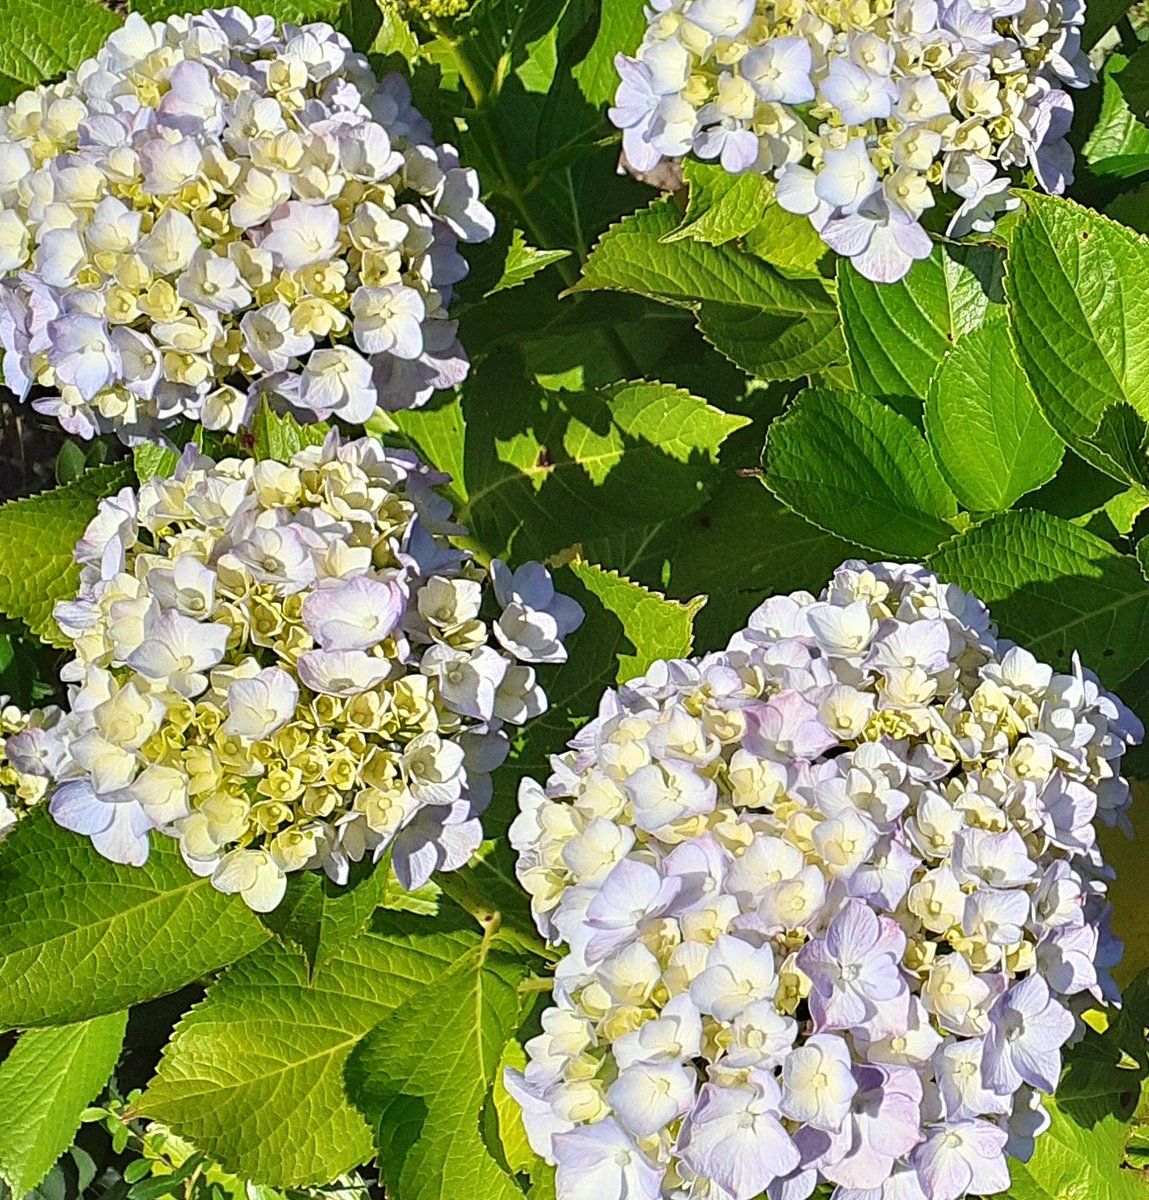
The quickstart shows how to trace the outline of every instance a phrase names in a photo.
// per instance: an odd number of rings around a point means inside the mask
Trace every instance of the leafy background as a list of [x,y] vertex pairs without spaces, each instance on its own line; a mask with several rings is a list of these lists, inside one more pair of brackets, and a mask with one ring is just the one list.
[[[217,1200],[334,1200],[553,1197],[553,1186],[498,1079],[536,1028],[554,957],[535,934],[505,840],[519,777],[546,773],[547,759],[594,710],[601,690],[657,658],[719,647],[765,594],[819,586],[847,556],[923,561],[988,600],[1003,631],[1063,667],[1075,651],[1134,707],[1149,717],[1149,174],[1149,56],[1143,11],[1092,0],[1087,32],[1102,78],[1078,103],[1079,176],[1070,200],[1033,196],[988,239],[941,244],[898,285],[875,286],[827,257],[807,224],[778,209],[768,182],[689,163],[665,177],[666,193],[619,172],[619,145],[603,115],[614,89],[613,54],[636,45],[644,24],[641,0],[474,0],[467,11],[452,0],[265,0],[252,10],[338,23],[379,68],[411,71],[418,104],[480,174],[501,226],[494,243],[478,249],[455,308],[474,367],[464,387],[377,430],[441,466],[478,556],[547,557],[589,613],[567,663],[547,678],[553,708],[525,732],[500,776],[480,860],[410,897],[381,868],[338,890],[314,876],[294,876],[287,902],[264,921],[187,875],[170,843],[158,839],[146,870],[114,867],[38,813],[0,845],[0,1030],[0,1144],[0,1191],[15,1197]],[[0,575],[0,689],[25,705],[51,696],[63,646],[50,605],[76,585],[70,548],[103,494],[172,468],[172,453],[76,444],[27,410],[0,403],[0,557],[15,568]],[[1106,848],[1119,870],[1116,923],[1127,943],[1125,1007],[1071,1052],[1049,1132],[1028,1165],[1015,1164],[1012,1200],[1128,1200],[1149,1195],[1149,981],[1149,926],[1138,855],[1117,835]],[[123,15],[92,0],[0,0],[0,99],[59,74],[96,48]],[[262,413],[248,450],[281,457],[315,433]],[[151,19],[185,9],[187,0],[144,0],[133,7]],[[1149,775],[1141,751],[1128,760],[1134,775]]]

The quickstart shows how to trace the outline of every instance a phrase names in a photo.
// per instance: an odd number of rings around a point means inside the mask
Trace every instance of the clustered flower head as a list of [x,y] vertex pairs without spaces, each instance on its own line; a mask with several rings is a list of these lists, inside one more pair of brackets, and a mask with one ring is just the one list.
[[604,696],[597,716],[557,759],[546,789],[526,779],[511,837],[540,931],[568,948],[525,1071],[507,1073],[533,1148],[557,1167],[558,1200],[805,1200],[820,1182],[836,1186],[835,1200],[951,1200],[1008,1188],[1007,1154],[1025,1159],[1048,1121],[1039,1097],[1057,1086],[1062,1048],[1076,1034],[1080,1012],[1115,993],[1107,972],[1121,952],[1108,926],[1105,865],[1095,842],[1095,821],[1122,823],[1131,797],[1119,770],[1122,751],[1143,734],[1135,717],[1076,662],[1062,674],[996,635],[982,603],[917,566],[845,562],[819,599],[805,592],[767,600],[721,654],[655,664],[646,675]]
[[49,808],[58,824],[89,837],[100,854],[127,865],[146,861],[151,829],[175,837],[190,869],[262,912],[279,904],[290,872],[318,866],[343,883],[353,862],[388,851],[401,885],[417,889],[437,870],[455,870],[469,859],[482,841],[481,814],[491,795],[490,773],[507,755],[505,724],[521,724],[547,707],[532,664],[564,661],[563,639],[582,622],[580,606],[555,592],[547,570],[533,562],[513,572],[497,561],[485,573],[446,537],[462,531],[434,486],[447,481],[408,452],[388,450],[370,438],[344,442],[333,432],[323,445],[299,450],[288,463],[203,457],[189,446],[174,475],[104,500],[75,551],[82,568],[78,599],[57,604],[56,619],[76,650],[61,676],[70,683],[70,710],[55,731],[67,754]]
[[0,111],[0,324],[6,386],[25,398],[35,385],[54,393],[33,403],[79,437],[114,430],[127,440],[152,437],[181,418],[234,432],[248,421],[264,393],[312,414],[363,424],[377,409],[416,406],[465,377],[468,364],[448,315],[453,287],[468,273],[458,243],[482,241],[493,233],[494,219],[478,198],[478,181],[450,145],[437,145],[400,76],[376,81],[364,57],[327,24],[284,25],[231,8],[151,24],[133,14],[96,55],[56,84],[27,91]]
[[623,130],[624,151],[635,169],[648,171],[662,158],[693,154],[734,172],[757,171],[776,179],[778,203],[789,212],[806,215],[829,247],[873,281],[894,281],[930,252],[931,242],[919,220],[942,190],[961,200],[947,230],[952,236],[991,229],[998,214],[1020,203],[1008,194],[1010,169],[1031,167],[1043,189],[1059,194],[1072,179],[1073,153],[1065,139],[1072,117],[1072,101],[1062,86],[1082,87],[1091,79],[1091,67],[1081,47],[1084,0],[649,0],[649,27],[635,58],[617,56],[621,80],[611,118]]
[[0,695],[0,839],[30,810],[43,802],[47,793],[52,775],[59,762],[59,744],[53,732],[63,714],[57,706],[49,706],[25,711],[10,702],[9,697]]

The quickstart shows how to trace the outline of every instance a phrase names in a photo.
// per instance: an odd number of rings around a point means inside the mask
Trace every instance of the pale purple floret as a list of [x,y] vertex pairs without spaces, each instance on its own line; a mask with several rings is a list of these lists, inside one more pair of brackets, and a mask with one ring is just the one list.
[[662,1170],[651,1162],[614,1120],[608,1118],[596,1124],[579,1126],[572,1130],[554,1134],[553,1141],[559,1165],[556,1180],[558,1200],[659,1200]]
[[1029,148],[1029,161],[1041,186],[1049,193],[1061,195],[1073,181],[1074,151],[1066,139],[1073,117],[1073,102],[1065,92],[1056,89],[1050,91],[1038,101],[1038,111],[1034,127],[1037,144]]
[[615,105],[608,110],[610,121],[623,131],[623,148],[628,160],[635,169],[641,172],[651,171],[660,161],[661,155],[649,142],[647,135],[656,115],[660,98],[654,86],[650,71],[646,64],[619,53],[615,55],[615,65],[621,81],[615,97]]
[[855,213],[829,219],[820,231],[828,246],[838,254],[851,259],[854,266],[864,277],[880,283],[893,283],[903,278],[916,261],[929,257],[933,247],[931,239],[917,220],[892,206],[880,194],[867,199]]
[[1040,975],[1031,975],[1015,985],[997,1001],[990,1013],[990,1029],[986,1038],[983,1065],[984,1079],[993,1089],[1007,1094],[1016,1090],[1023,1082],[1048,1093],[1054,1092],[1061,1069],[1061,1049],[1072,1035],[1075,1027],[1074,1017],[1051,993],[1048,985]]
[[985,1049],[984,1038],[950,1039],[938,1049],[934,1057],[934,1072],[947,1121],[955,1121],[988,1115],[1006,1115],[1010,1109],[1010,1099],[986,1086],[983,1080],[981,1066]]
[[866,665],[880,671],[892,669],[919,669],[931,675],[941,672],[949,663],[951,636],[948,624],[940,620],[920,620],[909,623],[885,620],[880,622]]
[[905,999],[908,989],[899,965],[905,950],[905,936],[896,923],[879,917],[863,901],[849,900],[830,923],[825,936],[807,943],[798,954],[798,966],[811,980],[810,1007],[817,1029],[848,1029],[866,1023],[880,1012],[890,1013]]
[[834,58],[830,62],[826,77],[820,85],[824,99],[838,109],[847,125],[861,125],[870,120],[889,117],[897,97],[897,88],[891,79],[842,58]]
[[1069,997],[1083,992],[1095,992],[1098,985],[1098,973],[1095,963],[1098,946],[1098,932],[1092,925],[1082,924],[1063,928],[1048,933],[1037,945],[1036,954],[1037,970],[1053,991]]
[[469,862],[483,841],[482,823],[478,818],[480,807],[471,798],[448,805],[433,805],[420,809],[413,818],[384,849],[390,848],[392,868],[400,885],[410,892],[426,885],[434,873],[455,871]]
[[898,1167],[881,1186],[873,1188],[840,1188],[835,1191],[833,1200],[933,1200],[923,1190],[917,1173],[912,1167]]
[[893,1065],[855,1067],[858,1090],[854,1098],[850,1115],[840,1132],[834,1136],[821,1168],[823,1177],[842,1186],[859,1188],[880,1186],[890,1175],[897,1160],[908,1154],[921,1139],[921,1119],[922,1083],[917,1073],[910,1068]]
[[149,847],[148,834],[155,824],[132,794],[126,791],[96,796],[88,780],[75,780],[60,785],[55,791],[49,807],[53,819],[64,828],[90,838],[96,851],[111,861],[125,865],[140,866],[147,862]]
[[697,1172],[716,1181],[735,1200],[752,1200],[777,1178],[789,1173],[799,1165],[799,1153],[780,1121],[780,1092],[773,1075],[761,1074],[746,1088],[705,1085],[694,1108],[684,1122],[678,1138],[678,1151],[683,1160]]
[[1069,851],[1087,852],[1097,839],[1093,822],[1098,806],[1097,796],[1088,787],[1057,774],[1053,776],[1042,790],[1043,826],[1046,833],[1054,843]]
[[850,895],[889,912],[895,911],[909,889],[914,872],[920,865],[920,859],[909,851],[903,842],[895,835],[880,839],[872,851],[870,861],[858,868],[849,878],[848,885]]
[[818,718],[818,709],[795,692],[786,692],[764,704],[749,710],[746,715],[747,733],[744,745],[750,751],[763,757],[784,761],[795,759],[813,759],[835,744],[837,739]]
[[594,931],[586,950],[589,962],[604,957],[638,936],[643,922],[660,916],[670,907],[682,884],[677,877],[664,878],[657,869],[641,862],[625,859],[610,872],[587,910],[586,923]]
[[919,1177],[928,1200],[957,1200],[968,1195],[990,1195],[1008,1190],[1011,1179],[1005,1157],[1007,1132],[987,1121],[975,1119],[942,1124],[928,1129],[926,1139],[912,1154],[911,1162]]
[[784,36],[772,39],[752,49],[743,56],[740,63],[740,72],[751,84],[760,99],[791,104],[805,103],[815,99],[816,92],[811,76],[813,63],[810,45],[804,37]]

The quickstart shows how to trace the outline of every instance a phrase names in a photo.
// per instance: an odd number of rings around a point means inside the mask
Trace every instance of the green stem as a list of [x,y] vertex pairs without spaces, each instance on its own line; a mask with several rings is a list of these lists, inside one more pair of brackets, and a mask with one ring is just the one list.
[[1120,44],[1122,53],[1129,57],[1140,48],[1140,43],[1128,13],[1126,13],[1117,21],[1117,27],[1120,37]]
[[[490,89],[485,85],[467,51],[465,39],[449,36],[436,24],[435,31],[450,48],[459,76],[471,97],[473,108],[471,118],[483,132],[486,148],[499,177],[493,190],[506,198],[514,208],[525,231],[536,244],[543,248],[552,248],[555,242],[536,220],[523,188],[511,168],[499,130],[490,111],[500,92],[509,68],[509,57],[504,54],[500,59]],[[612,328],[607,328],[606,336],[624,374],[630,378],[638,378],[641,374],[638,364],[618,333]],[[555,264],[567,288],[574,287],[580,276],[577,253],[571,258],[564,259]]]
[[553,988],[554,982],[553,978],[532,975],[520,981],[516,990],[521,994],[550,992]]
[[437,24],[434,30],[451,49],[459,75],[471,98],[476,111],[482,110],[486,106],[488,97],[485,85],[477,73],[473,64],[462,48],[464,39],[454,38],[444,33]]
[[[552,240],[535,219],[521,187],[510,165],[499,129],[491,115],[491,106],[498,95],[506,74],[506,55],[501,59],[491,89],[485,85],[467,51],[465,39],[449,37],[436,26],[436,32],[450,48],[459,76],[470,95],[473,107],[471,118],[483,131],[486,150],[493,162],[498,178],[493,190],[504,196],[514,208],[525,230],[534,242],[545,248],[552,248]],[[556,264],[567,286],[573,286],[579,276],[568,258]]]

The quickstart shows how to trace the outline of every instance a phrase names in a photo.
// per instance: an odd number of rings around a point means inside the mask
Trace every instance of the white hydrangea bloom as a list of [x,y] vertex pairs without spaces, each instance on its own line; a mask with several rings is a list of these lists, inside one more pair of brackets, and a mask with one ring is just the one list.
[[113,430],[128,441],[155,437],[184,417],[234,432],[247,422],[263,394],[314,416],[362,424],[377,410],[417,406],[463,378],[468,366],[448,313],[454,286],[468,271],[457,244],[490,238],[494,219],[478,198],[478,181],[450,145],[437,145],[398,75],[378,81],[344,36],[325,24],[283,25],[230,8],[150,24],[133,14],[100,51],[57,83],[28,91],[0,110],[0,332],[5,383],[21,397],[46,388],[32,403],[79,437]]
[[1074,106],[1064,87],[1083,87],[1094,77],[1080,42],[1086,7],[1080,0],[889,0],[878,4],[801,0],[656,0],[648,9],[648,29],[634,57],[617,56],[620,84],[610,118],[622,129],[626,158],[640,171],[651,171],[661,158],[693,154],[733,172],[758,171],[776,180],[778,202],[785,210],[807,216],[827,244],[871,280],[889,282],[900,278],[932,248],[919,219],[943,191],[960,200],[947,231],[952,236],[991,229],[997,216],[1020,202],[1008,193],[1012,170],[1032,168],[1041,187],[1058,194],[1072,181],[1073,154],[1066,140]]
[[63,713],[59,708],[52,706],[25,711],[10,702],[8,696],[0,696],[0,840],[29,811],[45,799],[53,775],[59,768],[64,752],[56,730]]
[[[1131,795],[1119,772],[1123,750],[1143,735],[1139,721],[1076,662],[1062,674],[997,636],[981,603],[917,566],[846,562],[819,599],[805,592],[765,601],[722,653],[662,663],[602,698],[597,717],[577,732],[546,785],[525,779],[511,837],[540,932],[567,948],[525,1070],[505,1074],[534,1150],[557,1167],[558,1200],[599,1200],[602,1194],[681,1200],[805,1200],[823,1183],[841,1200],[950,1200],[1008,1188],[1007,1154],[1027,1158],[1047,1119],[1038,1097],[1057,1086],[1062,1051],[1086,1009],[1117,996],[1106,971],[1121,955],[1108,924],[1108,869],[1097,847],[1095,822],[1124,823]],[[502,599],[540,594],[522,574],[498,573]],[[738,0],[713,0],[707,18],[739,13]]]
[[[433,487],[447,481],[407,452],[387,450],[371,438],[344,442],[333,432],[323,445],[301,450],[288,462],[204,458],[189,446],[174,474],[105,500],[76,549],[82,580],[77,599],[57,605],[56,617],[76,649],[62,676],[70,685],[70,708],[50,732],[51,746],[34,781],[0,761],[0,797],[12,786],[23,803],[35,802],[55,778],[49,809],[58,824],[89,837],[102,855],[129,865],[145,862],[153,829],[178,839],[188,867],[262,912],[280,903],[290,872],[321,866],[335,881],[346,881],[351,863],[389,851],[401,884],[418,888],[435,872],[464,866],[482,841],[481,814],[491,795],[490,774],[507,756],[507,724],[520,724],[547,708],[530,663],[552,660],[557,612],[565,636],[579,626],[582,609],[554,592],[548,573],[536,564],[515,573],[495,562],[495,584],[445,536],[462,531]],[[11,761],[25,771],[40,728],[8,740]],[[510,649],[493,634],[511,604],[525,636]],[[531,596],[505,594],[503,579],[530,578]]]

